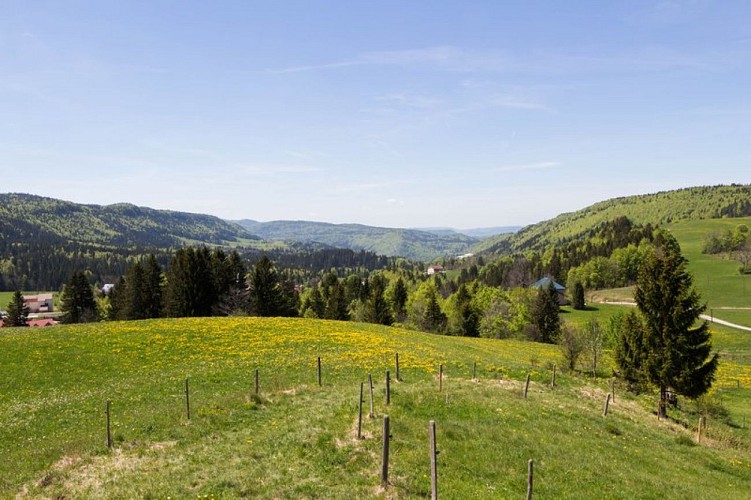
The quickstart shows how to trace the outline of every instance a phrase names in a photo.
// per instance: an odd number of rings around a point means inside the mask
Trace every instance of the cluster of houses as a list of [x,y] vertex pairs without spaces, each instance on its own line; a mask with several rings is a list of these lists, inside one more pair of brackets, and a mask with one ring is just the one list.
[[[24,296],[24,305],[28,307],[29,313],[27,325],[31,327],[44,327],[53,326],[57,323],[51,315],[54,311],[53,300],[53,293],[43,293],[41,294]],[[3,318],[0,318],[0,327],[4,326]]]

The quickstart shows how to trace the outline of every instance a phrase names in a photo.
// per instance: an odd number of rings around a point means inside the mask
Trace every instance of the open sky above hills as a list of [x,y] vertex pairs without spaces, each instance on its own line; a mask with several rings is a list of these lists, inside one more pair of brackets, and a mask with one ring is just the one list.
[[528,224],[611,197],[689,186],[749,181],[751,49],[751,3],[730,1],[577,2],[575,8],[564,2],[336,2],[332,1],[236,2],[94,1],[40,2],[4,0],[0,10],[0,190],[32,193],[86,203],[130,202],[147,206],[211,214],[230,219],[302,219],[399,227],[436,226],[470,227]]

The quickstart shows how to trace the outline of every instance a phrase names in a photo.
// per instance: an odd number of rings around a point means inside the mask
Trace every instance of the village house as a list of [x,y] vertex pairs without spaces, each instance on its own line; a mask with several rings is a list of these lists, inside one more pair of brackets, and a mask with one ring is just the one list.
[[24,303],[29,309],[29,314],[37,314],[54,312],[53,307],[53,293],[43,293],[45,294],[29,295],[24,296]]
[[560,306],[568,305],[569,302],[565,295],[566,288],[562,285],[558,283],[549,276],[545,276],[537,281],[531,285],[531,288],[537,288],[543,290],[547,290],[552,283],[553,287],[558,295],[558,301]]
[[428,275],[431,275],[444,272],[444,267],[440,265],[435,265],[428,267],[427,272]]

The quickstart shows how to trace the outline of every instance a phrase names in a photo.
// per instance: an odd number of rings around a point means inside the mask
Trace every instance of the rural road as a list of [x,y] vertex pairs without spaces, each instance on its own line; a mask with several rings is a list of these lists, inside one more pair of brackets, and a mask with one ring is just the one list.
[[[736,324],[719,319],[713,317],[708,315],[702,314],[700,317],[705,320],[718,324],[732,328],[747,331],[751,331],[751,327]],[[636,304],[632,302],[626,302],[604,301],[606,302],[599,302],[605,304],[616,305],[635,306]]]

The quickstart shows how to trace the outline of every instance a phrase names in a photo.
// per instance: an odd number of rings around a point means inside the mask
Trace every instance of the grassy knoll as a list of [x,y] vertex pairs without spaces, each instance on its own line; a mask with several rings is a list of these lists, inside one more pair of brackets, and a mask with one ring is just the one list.
[[[701,253],[704,239],[709,234],[727,229],[731,230],[740,224],[751,224],[751,218],[730,218],[693,221],[684,221],[668,225],[669,229],[679,242],[683,253],[689,261],[689,271],[695,275],[695,285],[710,308],[729,307],[751,307],[751,275],[742,275],[737,272],[740,265],[737,261],[718,255],[707,255]],[[720,318],[726,319],[723,314],[715,310],[715,315]],[[751,322],[746,324],[751,327]]]
[[[379,326],[297,319],[215,318],[65,326],[39,331],[7,329],[0,337],[0,498],[22,493],[34,497],[159,497],[365,498],[374,497],[421,498],[429,496],[428,420],[437,421],[441,496],[445,498],[517,498],[525,495],[527,458],[536,460],[536,498],[705,498],[708,491],[718,498],[741,498],[751,490],[750,431],[725,424],[722,418],[711,418],[705,445],[693,445],[694,406],[672,412],[676,420],[658,422],[650,412],[654,399],[619,394],[606,419],[601,414],[607,382],[560,373],[556,389],[549,389],[550,364],[560,361],[556,347],[524,342],[444,337]],[[362,441],[355,436],[359,383],[374,373],[377,419],[364,418]],[[382,414],[391,415],[391,484],[386,494],[379,485]],[[402,381],[392,383],[392,405],[384,405],[384,370],[392,370],[395,351],[400,353]],[[115,451],[105,449],[104,400],[111,398]],[[737,358],[718,382],[726,386],[748,370],[747,358]],[[749,398],[750,378],[732,391],[733,405]],[[191,380],[192,419],[185,418],[184,377]],[[533,376],[528,400],[521,399],[521,382],[528,371]],[[323,359],[323,387],[316,385],[316,357]],[[437,392],[437,367],[445,365],[444,392]],[[261,395],[253,395],[253,371],[260,368]],[[479,380],[471,381],[472,363],[477,362]]]

